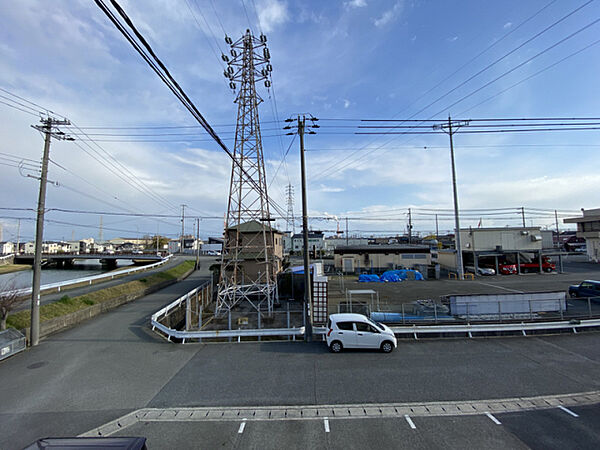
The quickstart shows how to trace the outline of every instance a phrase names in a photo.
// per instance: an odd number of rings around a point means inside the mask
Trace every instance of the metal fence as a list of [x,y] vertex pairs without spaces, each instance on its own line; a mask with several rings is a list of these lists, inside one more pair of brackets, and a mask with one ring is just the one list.
[[[259,340],[263,338],[286,338],[292,340],[304,334],[304,325],[301,304],[294,302],[282,302],[278,308],[270,314],[266,311],[257,311],[249,305],[242,304],[234,311],[230,311],[220,317],[215,317],[211,308],[212,296],[212,284],[208,282],[185,294],[152,315],[151,324],[153,331],[158,330],[166,336],[168,340],[174,339],[179,340],[183,343],[191,341],[202,341],[208,339],[225,339],[226,341]],[[185,329],[179,331],[168,325],[174,321],[169,320],[171,315],[175,315],[179,311],[185,311]]]
[[505,300],[493,302],[487,302],[484,306],[468,303],[461,303],[452,305],[432,300],[427,301],[426,305],[422,302],[409,303],[398,305],[384,305],[379,311],[374,308],[368,309],[368,305],[350,306],[346,304],[340,304],[338,312],[356,312],[368,315],[362,310],[370,312],[374,320],[381,321],[389,324],[450,323],[498,322],[499,323],[519,321],[536,322],[545,321],[575,319],[591,319],[600,317],[600,296],[591,298],[572,298],[564,300],[550,301],[546,300],[514,301]]
[[26,349],[26,340],[25,336],[18,331],[12,328],[0,332],[0,361],[22,351]]

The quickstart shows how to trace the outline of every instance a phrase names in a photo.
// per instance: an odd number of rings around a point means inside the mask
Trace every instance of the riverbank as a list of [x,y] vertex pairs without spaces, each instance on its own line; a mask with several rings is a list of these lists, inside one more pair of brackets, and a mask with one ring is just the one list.
[[27,270],[31,269],[31,266],[26,264],[7,264],[5,265],[1,265],[0,268],[0,275],[3,274]]
[[[67,327],[105,311],[135,299],[173,283],[187,276],[194,268],[194,260],[188,260],[176,266],[161,272],[149,275],[143,278],[92,292],[76,297],[70,297],[66,295],[57,301],[40,307],[40,319],[41,327],[40,336],[50,334],[58,329]],[[19,329],[27,329],[30,325],[30,313],[27,309],[10,315],[7,321],[7,326]]]

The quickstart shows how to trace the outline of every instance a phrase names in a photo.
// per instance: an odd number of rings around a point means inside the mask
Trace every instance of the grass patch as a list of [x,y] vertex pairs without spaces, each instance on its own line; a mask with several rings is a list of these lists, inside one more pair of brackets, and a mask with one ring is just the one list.
[[[178,278],[190,270],[194,267],[195,262],[191,260],[187,260],[174,267],[167,270],[150,275],[143,279],[146,281],[137,280],[128,282],[100,290],[76,297],[70,297],[66,294],[56,302],[40,306],[40,322],[42,322],[67,314],[77,311],[95,304],[105,302],[123,295],[130,295],[140,294],[149,287],[169,280],[173,280]],[[7,326],[22,329],[30,326],[30,311],[21,311],[9,316],[7,322]]]
[[7,265],[1,265],[0,268],[0,274],[2,274],[31,269],[32,268],[30,265],[22,264],[9,264]]

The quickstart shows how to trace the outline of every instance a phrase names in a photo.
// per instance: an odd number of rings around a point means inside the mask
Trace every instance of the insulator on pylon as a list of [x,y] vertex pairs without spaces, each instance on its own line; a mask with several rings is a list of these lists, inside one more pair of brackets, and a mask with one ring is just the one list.
[[265,68],[264,67],[261,71],[261,74],[266,77],[267,75],[268,77],[268,73],[269,73],[267,69]]
[[237,53],[235,49],[231,49],[230,53],[234,58],[237,57]]
[[229,74],[233,74],[234,72],[234,68],[232,66],[228,66],[227,71]]
[[233,42],[231,38],[230,37],[226,35],[225,37],[225,41],[226,43],[231,45]]
[[270,72],[272,72],[273,68],[271,64],[267,64],[266,67],[266,69]]
[[261,34],[260,37],[260,41],[264,43],[268,42],[267,41],[267,37],[263,34]]
[[223,75],[227,78],[231,77],[230,76],[230,75],[227,71],[226,69],[223,73]]
[[223,61],[228,62],[229,62],[229,57],[227,55],[223,54],[222,53],[222,57],[221,55]]
[[230,82],[229,85],[229,87],[233,90],[237,89],[236,88],[236,86],[234,82]]
[[271,86],[271,82],[269,80],[265,80],[264,85],[265,83],[265,87],[269,88]]
[[270,53],[268,48],[266,46],[263,50],[263,54],[265,59],[270,59]]

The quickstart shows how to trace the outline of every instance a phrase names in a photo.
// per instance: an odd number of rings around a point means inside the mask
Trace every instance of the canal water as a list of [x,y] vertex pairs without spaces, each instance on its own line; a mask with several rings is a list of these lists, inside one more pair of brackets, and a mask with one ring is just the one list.
[[[72,267],[59,269],[53,268],[42,268],[41,285],[76,279],[99,274],[108,271],[103,269],[101,264],[96,260],[76,260]],[[14,283],[14,289],[26,288],[31,287],[32,283],[33,271],[30,269],[21,271],[3,274],[0,275],[0,291],[6,284],[11,284],[10,289]],[[131,261],[127,260],[119,260],[116,267],[120,268],[131,265]]]

